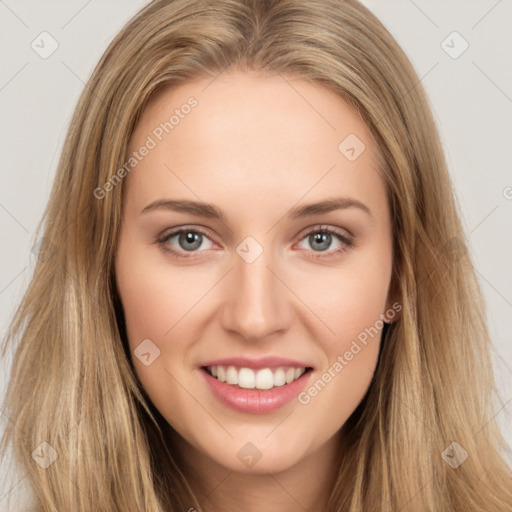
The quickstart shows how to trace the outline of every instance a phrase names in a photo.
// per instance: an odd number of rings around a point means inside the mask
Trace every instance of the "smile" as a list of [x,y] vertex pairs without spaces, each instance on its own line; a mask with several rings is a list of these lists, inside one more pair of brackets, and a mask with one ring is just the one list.
[[297,361],[286,360],[281,358],[265,358],[258,360],[252,360],[244,358],[232,358],[208,362],[200,367],[200,372],[207,386],[215,399],[225,406],[240,412],[251,414],[263,414],[275,411],[292,401],[306,387],[314,368]]
[[289,384],[298,379],[306,372],[308,368],[291,367],[265,368],[255,370],[247,367],[223,366],[209,366],[205,368],[208,373],[219,381],[224,382],[229,385],[245,389],[250,389],[267,390]]

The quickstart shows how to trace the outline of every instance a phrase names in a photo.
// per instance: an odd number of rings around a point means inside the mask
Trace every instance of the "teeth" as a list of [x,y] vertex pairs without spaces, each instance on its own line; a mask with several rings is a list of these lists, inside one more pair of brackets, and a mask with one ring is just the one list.
[[283,369],[284,368],[278,368],[274,374],[274,385],[277,386],[281,386],[285,384],[286,382],[285,377],[285,373]]
[[274,380],[272,371],[268,368],[259,370],[256,374],[256,383],[255,387],[259,389],[271,389],[274,385]]
[[254,389],[255,387],[256,376],[254,370],[247,368],[241,368],[239,372],[239,386],[243,388]]
[[247,389],[254,389],[267,390],[279,386],[289,384],[303,375],[306,370],[305,368],[281,367],[274,370],[267,368],[256,370],[244,367],[240,368],[233,366],[223,367],[225,366],[212,366],[207,368],[208,372],[219,381],[232,385]]
[[226,371],[226,383],[231,384],[229,385],[234,385],[238,384],[238,373],[235,367],[233,366],[229,366]]

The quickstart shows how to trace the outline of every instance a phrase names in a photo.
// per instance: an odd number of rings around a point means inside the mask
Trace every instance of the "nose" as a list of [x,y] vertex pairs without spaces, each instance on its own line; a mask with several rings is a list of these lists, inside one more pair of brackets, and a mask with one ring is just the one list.
[[263,341],[267,339],[283,333],[289,328],[293,314],[293,308],[289,298],[293,295],[284,283],[282,278],[265,251],[256,261],[249,263],[235,255],[234,267],[228,285],[222,318],[223,329],[240,334],[245,340],[253,342]]

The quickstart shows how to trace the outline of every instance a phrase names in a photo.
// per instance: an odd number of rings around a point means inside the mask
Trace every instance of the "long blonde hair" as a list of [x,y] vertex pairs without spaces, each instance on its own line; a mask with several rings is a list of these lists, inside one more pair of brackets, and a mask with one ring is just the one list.
[[[377,370],[366,397],[341,430],[346,448],[329,504],[330,512],[383,512],[512,511],[511,472],[499,454],[505,446],[493,419],[495,392],[483,302],[468,253],[441,146],[424,91],[407,57],[376,17],[356,0],[155,0],[139,12],[112,41],[85,87],[70,125],[48,205],[40,228],[47,248],[44,258],[39,258],[31,282],[6,337],[3,355],[9,343],[17,343],[4,409],[13,422],[8,424],[2,447],[11,446],[15,459],[27,474],[35,494],[37,511],[179,511],[202,507],[191,490],[172,449],[172,431],[149,400],[135,377],[128,350],[122,310],[116,290],[114,262],[120,219],[123,182],[99,200],[94,193],[125,163],[129,139],[149,99],[161,88],[202,76],[215,76],[229,69],[264,70],[310,80],[333,90],[360,112],[380,148],[382,173],[387,184],[394,229],[395,258],[392,291],[402,306],[401,317],[386,329]],[[31,453],[45,441],[59,457],[45,469],[34,462]],[[453,441],[469,455],[459,467],[453,469],[441,454],[453,455]]]

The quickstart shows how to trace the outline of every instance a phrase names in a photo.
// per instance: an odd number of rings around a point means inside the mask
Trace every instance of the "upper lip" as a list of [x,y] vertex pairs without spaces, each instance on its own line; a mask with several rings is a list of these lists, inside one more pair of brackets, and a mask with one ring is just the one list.
[[260,358],[236,357],[225,358],[207,361],[201,364],[202,367],[221,366],[227,366],[244,367],[253,369],[272,368],[284,367],[289,366],[299,368],[305,368],[312,367],[312,365],[308,363],[290,359],[273,356],[268,356]]

